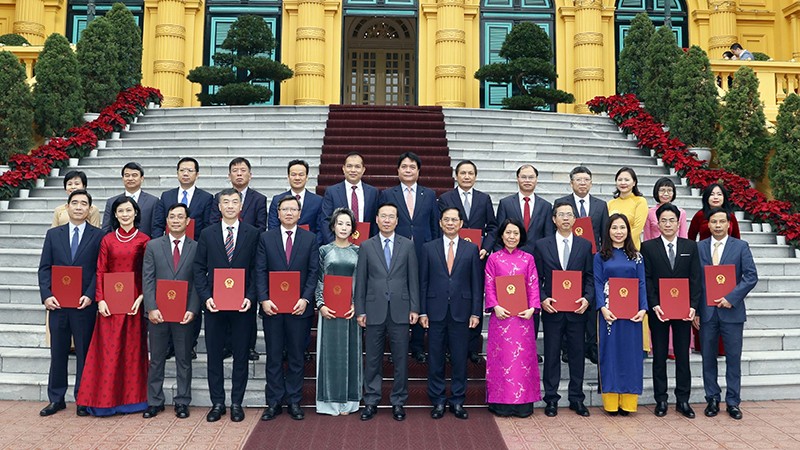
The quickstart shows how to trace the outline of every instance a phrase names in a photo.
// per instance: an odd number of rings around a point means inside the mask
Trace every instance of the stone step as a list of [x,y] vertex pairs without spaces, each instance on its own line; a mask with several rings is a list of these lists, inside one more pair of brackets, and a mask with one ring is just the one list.
[[[759,329],[766,330],[787,330],[797,326],[800,322],[800,310],[794,309],[784,309],[780,310],[752,310],[747,312],[747,323],[746,328],[750,330],[755,330]],[[800,281],[796,277],[795,281]]]
[[0,287],[0,304],[12,303],[13,304],[41,304],[41,299],[38,286],[37,286],[3,284]]
[[517,123],[524,123],[529,121],[544,122],[549,122],[556,126],[573,126],[594,125],[598,126],[609,125],[616,127],[614,123],[606,117],[591,115],[568,114],[562,113],[555,114],[532,111],[518,111],[460,108],[444,108],[445,121],[448,125],[452,123],[472,123],[478,125],[482,123],[492,121],[502,124],[511,125]]
[[[137,124],[133,124],[130,131],[121,133],[121,141],[113,140],[107,143],[114,143],[116,147],[120,147],[123,142],[127,145],[137,143],[143,140],[157,139],[167,141],[182,142],[197,139],[198,130],[177,128],[158,130],[140,130]],[[235,139],[271,140],[276,138],[275,128],[271,128],[266,124],[257,129],[230,128],[226,129],[208,129],[202,130],[203,139]],[[291,142],[295,140],[310,140],[317,139],[321,140],[324,136],[324,124],[298,123],[298,128],[294,129],[281,128],[280,137],[283,141],[275,142]]]
[[451,159],[472,159],[471,155],[484,158],[488,155],[504,155],[503,159],[510,165],[518,166],[522,162],[536,162],[546,160],[557,161],[564,158],[571,163],[575,161],[574,165],[589,165],[594,162],[606,162],[619,161],[620,157],[625,156],[625,162],[652,160],[648,152],[640,149],[631,143],[626,145],[621,142],[614,145],[603,145],[607,141],[588,143],[582,140],[575,142],[567,142],[555,139],[539,143],[523,146],[516,142],[468,140],[458,139],[448,137],[448,145],[451,150]]
[[[15,247],[23,249],[41,249],[44,241],[44,234],[34,235],[20,235],[0,234],[0,248],[6,248]],[[2,279],[8,279],[7,277]]]
[[[104,161],[107,165],[94,164],[80,165],[76,168],[86,173],[93,189],[96,182],[100,186],[114,185],[110,184],[115,178],[119,181],[119,170],[127,163],[113,164]],[[155,160],[152,165],[143,166],[148,184],[153,185],[154,179],[156,185],[173,184],[177,186],[177,179],[175,165],[170,163],[169,158],[163,158],[159,161]],[[270,183],[282,183],[288,186],[286,165],[290,159],[283,161],[273,157],[271,164],[258,167],[254,167],[259,177]],[[197,183],[204,183],[210,180],[221,184],[228,183],[228,164],[208,165],[201,163],[201,172]],[[63,187],[63,179],[52,178],[47,181],[47,186]],[[313,155],[305,160],[310,164],[316,164],[317,158]],[[318,171],[313,170],[315,176]],[[228,157],[229,162],[233,157]]]
[[[800,304],[800,292],[771,293],[769,292],[751,292],[746,299],[747,311],[764,310],[780,310],[793,308]],[[758,269],[763,269],[757,260]]]
[[[259,138],[245,136],[241,137],[197,137],[197,133],[193,133],[195,137],[189,137],[182,139],[175,139],[169,142],[167,149],[189,149],[193,150],[212,149],[230,149],[238,151],[247,148],[258,148],[273,147],[289,149],[303,147],[314,135],[291,137],[283,137],[273,131],[269,137]],[[121,140],[111,140],[107,142],[107,149],[118,148],[125,148],[127,153],[129,147],[136,148],[151,147],[150,154],[152,154],[152,148],[161,148],[165,142],[156,137],[149,137],[135,138],[123,133]],[[321,144],[322,136],[320,132],[317,137]]]
[[262,116],[273,117],[280,115],[318,115],[323,120],[327,120],[328,106],[282,106],[217,106],[174,108],[162,108],[148,109],[144,117],[158,120],[165,119],[173,119],[183,117],[191,119],[213,121],[219,118],[234,118],[241,119],[253,116],[257,120]]
[[749,329],[746,324],[743,334],[743,351],[768,351],[772,352],[777,351],[787,351],[800,350],[800,329],[795,327],[793,328],[781,330],[776,329],[768,330]]
[[614,122],[607,121],[593,122],[563,122],[536,118],[532,119],[492,117],[482,117],[479,122],[465,121],[449,117],[445,121],[448,132],[471,131],[485,133],[497,132],[501,133],[516,129],[557,131],[570,131],[576,134],[597,133],[613,133],[624,136]]

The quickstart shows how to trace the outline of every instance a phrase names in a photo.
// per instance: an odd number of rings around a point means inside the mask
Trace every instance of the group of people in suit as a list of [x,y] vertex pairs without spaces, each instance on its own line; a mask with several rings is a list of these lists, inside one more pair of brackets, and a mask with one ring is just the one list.
[[[201,323],[204,319],[211,407],[205,418],[212,423],[227,414],[223,359],[233,356],[230,420],[242,421],[249,360],[255,360],[256,318],[261,317],[266,347],[266,407],[260,419],[273,420],[286,408],[292,419],[302,420],[303,370],[317,313],[317,412],[343,416],[361,410],[361,420],[373,419],[381,399],[384,350],[388,340],[394,372],[390,401],[394,420],[405,420],[409,357],[428,365],[428,391],[434,420],[450,411],[459,419],[469,418],[464,407],[468,362],[481,363],[481,330],[484,313],[490,313],[486,349],[487,404],[496,415],[526,417],[533,413],[533,403],[544,398],[547,417],[558,413],[561,360],[569,364],[568,407],[583,417],[590,414],[584,403],[584,358],[599,364],[600,390],[606,412],[623,415],[635,411],[642,385],[645,336],[652,334],[656,415],[667,412],[666,362],[671,340],[677,368],[676,407],[684,416],[695,417],[688,403],[690,389],[689,350],[691,324],[700,329],[708,417],[717,414],[721,400],[716,371],[717,342],[721,336],[727,352],[727,403],[730,416],[741,419],[739,387],[742,331],[745,315],[744,298],[758,280],[749,245],[728,234],[731,215],[726,198],[705,208],[716,192],[704,195],[704,212],[710,236],[699,243],[677,236],[684,213],[672,203],[676,195],[656,195],[670,184],[658,182],[653,194],[660,205],[648,211],[633,168],[619,169],[614,201],[607,203],[591,195],[592,173],[581,165],[570,172],[571,193],[551,203],[535,193],[539,170],[527,163],[516,170],[518,192],[500,200],[496,215],[490,196],[474,188],[479,170],[472,161],[461,161],[455,168],[456,187],[437,198],[433,190],[417,184],[423,161],[408,151],[397,158],[398,184],[381,192],[361,180],[366,170],[362,154],[348,153],[342,167],[344,181],[329,187],[323,198],[305,189],[310,166],[298,159],[286,166],[290,189],[273,197],[267,209],[266,197],[249,187],[253,168],[245,158],[234,158],[229,165],[230,186],[214,196],[196,186],[200,165],[194,158],[182,158],[177,165],[179,187],[164,192],[160,199],[141,190],[145,170],[133,161],[121,169],[125,192],[108,200],[101,230],[87,222],[93,207],[84,174],[65,177],[83,179],[58,214],[69,220],[47,232],[39,270],[40,296],[50,315],[51,365],[45,417],[65,408],[69,343],[73,337],[78,363],[75,386],[78,415],[142,412],[149,419],[164,410],[164,362],[174,354],[177,368],[176,417],[189,417],[192,370]],[[131,270],[137,279],[134,307],[125,315],[110,315],[104,297],[103,274]],[[665,320],[659,304],[659,279],[689,278],[692,305],[686,321]],[[181,280],[189,283],[186,313],[180,322],[165,322],[155,300],[157,280]],[[639,280],[639,311],[632,319],[616,319],[608,305],[608,281],[615,276]],[[82,266],[82,295],[78,308],[62,308],[52,292],[52,266]],[[214,298],[215,269],[241,269],[244,273],[244,296],[237,310],[220,310]],[[736,268],[736,289],[705,307],[701,266],[732,263]],[[298,272],[300,295],[290,311],[280,310],[271,297],[270,275],[277,272]],[[557,271],[581,272],[582,296],[571,309],[553,297],[553,279]],[[334,311],[323,294],[327,275],[352,277],[352,303],[349,311]],[[527,308],[513,315],[500,301],[498,279],[522,274]],[[150,364],[132,375],[130,370],[101,371],[103,365],[118,364],[116,353],[132,354],[128,366],[147,361],[147,338]],[[594,243],[573,232],[575,220],[590,217]],[[361,222],[369,222],[370,237],[358,246],[350,242]],[[641,235],[652,211],[658,234],[642,244]],[[480,243],[460,238],[462,227],[480,230]],[[544,334],[544,352],[536,351],[540,316]],[[445,361],[452,365],[450,395],[446,394]],[[649,316],[650,331],[642,326]]]

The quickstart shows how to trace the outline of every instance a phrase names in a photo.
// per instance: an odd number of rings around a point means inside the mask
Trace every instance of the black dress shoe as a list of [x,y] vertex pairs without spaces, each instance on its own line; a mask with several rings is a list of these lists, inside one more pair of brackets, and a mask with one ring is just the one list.
[[231,350],[229,349],[224,349],[223,352],[223,359],[227,359],[232,357],[233,355]]
[[313,357],[309,351],[307,349],[304,353],[304,360],[307,362],[312,360],[313,358]]
[[719,401],[715,399],[711,399],[707,401],[707,405],[704,411],[705,416],[710,417],[714,417],[718,414],[719,410]]
[[175,355],[174,348],[170,348],[167,353],[166,356],[166,360],[168,360],[174,357]]
[[657,417],[664,417],[667,413],[668,405],[666,401],[657,401],[655,406],[654,413]]
[[425,353],[421,351],[411,353],[414,360],[421,364],[425,364],[427,361],[427,357]]
[[62,402],[52,402],[50,403],[40,411],[40,416],[49,416],[54,414],[61,410],[65,410],[66,406],[65,402],[61,401]]
[[617,411],[605,411],[607,412],[609,416],[617,416],[619,413],[618,409]]
[[240,422],[244,420],[245,416],[244,410],[240,404],[232,404],[230,408],[231,412],[231,421],[236,422]]
[[742,420],[742,413],[739,407],[737,406],[732,405],[728,405],[727,407],[727,411],[731,418],[738,420]]
[[564,363],[568,363],[569,361],[568,354],[566,351],[562,351],[561,354],[561,361]]
[[676,407],[676,411],[680,413],[685,417],[692,419],[696,416],[694,411],[688,402],[677,402]]
[[279,405],[275,406],[267,406],[267,407],[261,417],[261,420],[265,421],[269,421],[274,419],[278,415],[282,414],[282,407]]
[[142,417],[146,419],[152,418],[157,416],[159,412],[163,412],[165,409],[164,405],[160,405],[162,406],[148,406],[146,410],[143,412]]
[[85,417],[90,415],[89,414],[87,407],[85,406],[78,405],[76,409],[76,415],[81,417]]
[[431,418],[436,419],[440,419],[444,416],[445,412],[445,405],[441,404],[439,405],[435,405],[431,411],[430,416],[431,414]]
[[362,421],[366,421],[371,419],[376,415],[377,411],[377,406],[375,405],[365,405],[365,406],[361,413],[360,418]]
[[182,419],[188,418],[190,415],[189,409],[188,405],[184,404],[176,404],[174,407],[175,415],[177,418]]
[[569,409],[575,411],[577,415],[584,417],[586,417],[590,416],[590,412],[589,411],[583,402],[579,402],[575,401],[577,402],[570,402]]
[[304,413],[298,403],[293,403],[289,405],[288,410],[289,413],[291,418],[295,420],[303,420],[304,418]]
[[538,364],[542,364],[544,363],[544,359],[543,355],[537,355],[537,360]]
[[251,361],[258,361],[260,358],[260,356],[256,350],[250,348],[248,358]]
[[387,360],[389,364],[393,364],[393,356],[390,354],[389,353]]
[[557,402],[546,402],[546,405],[544,409],[544,412],[547,417],[553,417],[557,416],[558,412],[558,406]]
[[454,414],[456,418],[463,420],[469,419],[468,418],[468,414],[465,408],[460,404],[451,404],[450,407],[450,411]]
[[484,361],[484,358],[477,352],[470,352],[468,357],[471,362],[475,364],[479,364]]
[[625,416],[629,416],[630,412],[622,409],[619,409],[619,415],[625,417]]
[[593,348],[585,352],[585,357],[590,360],[591,364],[598,364],[598,353],[596,348]]
[[220,420],[221,416],[226,415],[226,408],[224,404],[214,404],[210,411],[207,414],[206,418],[207,422],[215,422]]
[[445,354],[445,358],[446,362],[450,363],[452,357],[450,352],[446,352]]
[[401,405],[393,405],[392,410],[393,418],[398,421],[402,421],[406,419],[406,414],[403,406]]
[[191,352],[191,358],[192,360],[196,360],[197,358],[197,354],[196,349],[193,348]]

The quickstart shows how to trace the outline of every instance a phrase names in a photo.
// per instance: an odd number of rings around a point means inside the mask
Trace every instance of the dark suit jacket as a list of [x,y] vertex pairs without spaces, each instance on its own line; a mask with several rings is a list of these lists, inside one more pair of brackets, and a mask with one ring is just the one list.
[[[326,244],[334,241],[335,237],[330,230],[329,225],[330,217],[334,210],[341,207],[347,208],[350,194],[350,184],[345,181],[343,181],[327,188],[322,203],[318,219],[318,228],[321,241],[321,244]],[[370,233],[370,237],[375,235],[378,231],[375,221],[378,203],[378,190],[372,186],[362,182],[362,186],[364,197],[364,217],[360,217],[360,222],[371,222]]]
[[[609,217],[607,206],[607,203],[589,194],[588,196],[589,202],[589,216],[591,219],[597,249],[600,249],[602,240],[602,236],[607,225]],[[579,205],[575,203],[574,196],[571,194],[556,200],[556,203],[563,201],[566,201],[575,207],[579,215]]]
[[645,274],[648,304],[650,309],[660,304],[660,298],[659,279],[664,278],[685,278],[689,279],[690,297],[690,306],[697,311],[703,301],[703,274],[701,270],[698,249],[696,242],[682,238],[677,238],[677,243],[675,251],[675,265],[674,269],[670,267],[669,259],[661,237],[642,242],[641,251],[645,264]]
[[188,294],[186,310],[194,313],[195,319],[200,312],[201,303],[194,286],[194,269],[193,265],[198,246],[197,242],[187,236],[184,241],[177,269],[173,265],[172,253],[173,249],[172,238],[167,235],[148,241],[143,260],[142,284],[143,300],[146,312],[157,309],[156,298],[157,280],[182,280],[188,282]]
[[[244,202],[240,216],[240,220],[256,228],[260,232],[267,230],[267,216],[266,197],[252,188],[248,187]],[[218,201],[215,194],[211,209],[210,216],[210,224],[215,224],[221,222],[221,215],[218,205]]]
[[465,218],[463,228],[483,229],[483,240],[480,248],[492,251],[496,237],[497,222],[496,220],[491,197],[487,194],[475,189],[472,190],[472,199],[470,216],[467,221],[462,201],[457,188],[441,195],[438,200],[439,211],[453,207],[458,208],[464,218]]
[[[583,296],[589,303],[589,308],[582,314],[562,312],[552,314],[545,312],[540,313],[543,321],[560,320],[560,316],[564,316],[570,321],[580,321],[587,320],[589,314],[593,313],[594,298],[593,257],[591,245],[589,241],[573,235],[572,244],[566,270],[582,272],[582,286]],[[536,241],[534,249],[534,257],[540,282],[540,300],[552,298],[552,270],[562,270],[556,240],[561,236],[557,234],[553,236],[549,236]],[[559,309],[560,304],[556,302],[556,309]]]
[[395,234],[391,268],[387,268],[384,255],[382,238],[379,234],[363,242],[359,252],[355,282],[354,304],[357,317],[366,314],[367,325],[379,325],[385,322],[388,310],[393,321],[399,324],[408,323],[410,312],[420,312],[419,269],[413,243],[408,239],[396,233]]
[[[527,231],[527,242],[519,244],[521,248],[527,246],[530,250],[540,238],[551,236],[555,234],[554,225],[552,219],[552,205],[540,196],[534,194],[535,199],[531,216],[529,227]],[[522,211],[519,204],[520,200],[519,193],[516,193],[500,200],[497,213],[497,218],[498,228],[508,218],[517,218],[520,222],[524,224]],[[502,242],[498,240],[495,244],[495,250],[499,250],[502,246]]]
[[317,273],[319,269],[319,250],[315,234],[298,227],[294,237],[291,256],[287,265],[280,225],[261,234],[256,257],[256,278],[257,300],[261,302],[270,299],[269,284],[269,273],[275,271],[296,271],[300,273],[301,298],[308,300],[309,304],[301,317],[309,317],[313,315],[315,300],[315,291],[317,283]]
[[[153,230],[152,228],[154,212],[159,201],[157,197],[142,191],[139,196],[137,203],[140,209],[141,215],[138,230],[150,237],[159,237],[152,234]],[[108,199],[105,206],[102,223],[102,229],[104,233],[112,232],[111,223],[112,213],[111,208],[114,201],[125,194],[119,194]]]
[[458,240],[453,267],[452,274],[448,274],[444,242],[444,238],[439,238],[425,244],[423,248],[423,254],[419,260],[420,268],[420,288],[421,314],[427,315],[430,321],[444,321],[449,305],[452,318],[457,322],[467,322],[472,315],[480,317],[483,303],[483,266],[480,260],[477,246],[462,239]]
[[81,288],[84,295],[94,301],[96,289],[96,282],[97,262],[101,240],[105,234],[99,229],[87,223],[74,260],[71,257],[71,237],[69,233],[69,224],[49,229],[47,232],[42,250],[38,272],[39,289],[42,303],[48,298],[52,296],[52,266],[82,266]]
[[[758,281],[757,269],[751,252],[747,242],[729,236],[720,259],[720,265],[733,264],[736,270],[736,286],[731,293],[724,297],[733,305],[730,309],[705,306],[705,281],[704,286],[703,300],[699,309],[702,322],[709,322],[716,311],[721,322],[736,323],[742,323],[746,321],[745,297],[756,285]],[[712,265],[711,241],[713,237],[698,242],[700,261],[702,266]]]
[[[322,204],[322,198],[306,189],[299,219],[298,224],[304,225],[308,225],[311,232],[317,234],[318,230],[318,219]],[[286,196],[293,195],[290,190],[276,195],[272,198],[269,208],[268,221],[268,229],[270,230],[281,227],[279,222],[277,207],[279,200]],[[318,243],[321,238],[315,237]]]
[[439,221],[439,212],[434,191],[418,184],[417,188],[414,206],[414,216],[412,221],[406,205],[403,187],[397,185],[381,192],[379,204],[392,203],[398,207],[398,224],[394,232],[413,241],[418,259],[422,253],[422,245],[440,236]]
[[[198,239],[203,228],[209,225],[211,220],[211,212],[213,208],[219,211],[213,195],[196,187],[189,206],[190,216],[195,222],[194,237]],[[169,207],[176,203],[179,203],[179,188],[175,188],[162,193],[160,200],[157,204],[153,213],[152,234],[153,239],[164,235],[166,228],[166,218]]]
[[221,225],[217,224],[205,228],[201,234],[198,243],[198,247],[193,266],[195,288],[201,303],[205,303],[208,299],[213,297],[214,269],[219,268],[245,268],[245,292],[246,298],[250,299],[252,304],[256,305],[257,299],[256,285],[253,279],[253,272],[255,268],[255,258],[258,245],[259,233],[256,228],[241,221],[239,228],[234,250],[232,261],[228,262]]

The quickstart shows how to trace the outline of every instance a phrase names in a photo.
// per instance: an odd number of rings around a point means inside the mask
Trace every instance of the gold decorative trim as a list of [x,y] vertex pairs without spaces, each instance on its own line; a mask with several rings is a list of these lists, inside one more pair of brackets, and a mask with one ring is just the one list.
[[295,64],[295,75],[305,75],[320,76],[324,76],[325,72],[325,65],[321,63],[307,62],[303,62]]
[[466,74],[466,70],[465,66],[461,65],[437,65],[435,68],[435,78],[452,77],[465,78]]
[[715,1],[711,0],[708,4],[712,14],[722,12],[736,12],[736,4],[735,0],[723,0]]
[[574,75],[575,81],[596,80],[604,80],[604,68],[577,68],[573,71]]
[[158,73],[169,72],[178,74],[184,77],[185,73],[185,66],[184,62],[175,60],[158,60],[154,62],[153,69],[154,73]]
[[165,95],[162,101],[162,107],[180,107],[184,106],[184,102],[182,98],[180,97],[171,96],[167,96]]
[[156,38],[161,37],[176,37],[181,39],[185,38],[186,32],[186,28],[183,26],[175,24],[158,24],[155,28],[155,34]]
[[603,8],[602,0],[575,0],[574,3],[576,10],[589,9],[594,9],[599,10]]
[[464,30],[452,29],[445,29],[436,31],[436,43],[448,42],[455,41],[461,43],[465,43],[466,39],[466,34]]
[[43,24],[34,22],[26,21],[15,21],[13,24],[14,33],[23,35],[25,34],[29,34],[41,37],[45,37],[45,27]]
[[604,37],[602,33],[596,32],[583,32],[577,33],[574,37],[574,48],[582,45],[603,45]]
[[298,27],[296,30],[296,40],[306,39],[324,41],[325,39],[325,29],[317,27]]
[[737,41],[737,37],[734,35],[719,35],[713,36],[709,39],[709,48],[727,47],[726,48]]

